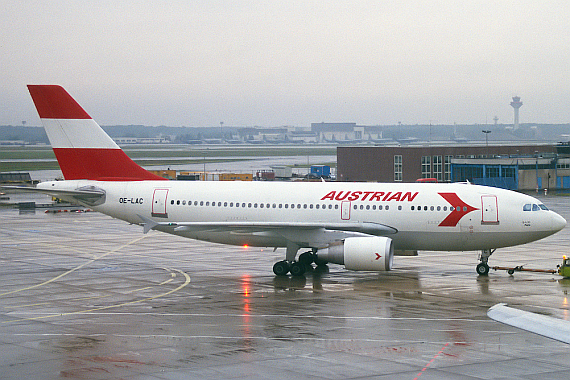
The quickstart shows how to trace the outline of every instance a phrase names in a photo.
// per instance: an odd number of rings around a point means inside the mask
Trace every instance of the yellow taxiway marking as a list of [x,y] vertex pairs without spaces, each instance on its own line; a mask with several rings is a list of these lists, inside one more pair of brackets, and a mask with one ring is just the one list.
[[87,313],[121,307],[134,304],[152,300],[169,295],[187,286],[191,282],[190,276],[186,273],[177,269],[173,269],[182,275],[185,279],[184,283],[173,289],[169,291],[155,296],[113,305],[92,308],[90,309],[77,311],[73,312],[52,314],[43,316],[29,318],[19,319],[15,319],[10,321],[6,321],[0,322],[0,324],[17,322],[22,321],[28,321],[45,319],[73,315],[78,314]]
[[84,263],[61,274],[51,279],[41,283],[24,288],[2,293],[0,293],[0,296],[3,296],[20,292],[40,287],[46,285],[72,273],[100,259],[118,251],[147,237],[149,235],[144,235],[141,237],[133,240],[125,244],[103,254],[93,259],[89,260]]

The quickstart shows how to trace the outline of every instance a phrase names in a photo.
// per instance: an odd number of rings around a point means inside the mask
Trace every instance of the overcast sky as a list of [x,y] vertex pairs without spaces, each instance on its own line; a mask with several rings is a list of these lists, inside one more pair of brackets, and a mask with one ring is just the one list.
[[226,126],[308,126],[313,122],[356,122],[360,124],[452,124],[493,123],[493,116],[499,116],[499,123],[512,123],[511,96],[520,95],[524,104],[520,112],[521,122],[570,123],[570,1],[504,0],[483,0],[274,1],[198,1],[140,1],[0,0],[0,125],[40,124],[25,84],[62,84],[101,125],[130,124],[182,126],[217,126],[222,120]]

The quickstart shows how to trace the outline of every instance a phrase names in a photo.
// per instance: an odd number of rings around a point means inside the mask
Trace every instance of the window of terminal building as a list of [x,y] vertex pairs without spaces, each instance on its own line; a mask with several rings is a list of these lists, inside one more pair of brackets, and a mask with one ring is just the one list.
[[402,160],[402,155],[394,155],[394,181],[397,182],[402,181],[402,173],[403,169]]
[[437,156],[433,156],[433,177],[436,178],[438,182],[442,182],[443,178],[443,165],[442,156],[440,155],[435,155]]
[[421,160],[421,164],[422,178],[432,178],[431,163],[431,156],[422,156]]
[[444,156],[444,181],[448,182],[451,181],[451,161],[453,157],[452,155],[448,155]]

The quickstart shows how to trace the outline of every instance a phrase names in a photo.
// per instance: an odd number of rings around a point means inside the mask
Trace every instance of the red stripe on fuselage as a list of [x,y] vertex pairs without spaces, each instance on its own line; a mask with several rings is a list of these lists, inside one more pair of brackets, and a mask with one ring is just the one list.
[[53,119],[92,119],[86,112],[61,86],[55,85],[28,85],[28,88],[37,110],[40,118]]
[[141,167],[133,161],[120,149],[78,148],[53,148],[55,154],[65,179],[68,180],[87,179],[91,180],[114,181],[161,180],[165,179],[149,172]]

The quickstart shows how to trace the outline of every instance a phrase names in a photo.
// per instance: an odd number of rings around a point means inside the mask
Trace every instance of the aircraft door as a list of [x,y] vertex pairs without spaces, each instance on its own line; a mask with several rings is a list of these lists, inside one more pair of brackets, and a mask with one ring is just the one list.
[[498,211],[498,203],[496,195],[484,195],[481,197],[482,209],[482,219],[481,224],[499,224]]
[[152,205],[152,210],[151,215],[154,217],[158,217],[167,218],[168,216],[166,209],[167,201],[168,189],[155,189],[154,191]]
[[344,201],[342,202],[341,203],[341,219],[344,220],[348,220],[350,219],[351,207],[351,202],[349,201]]

